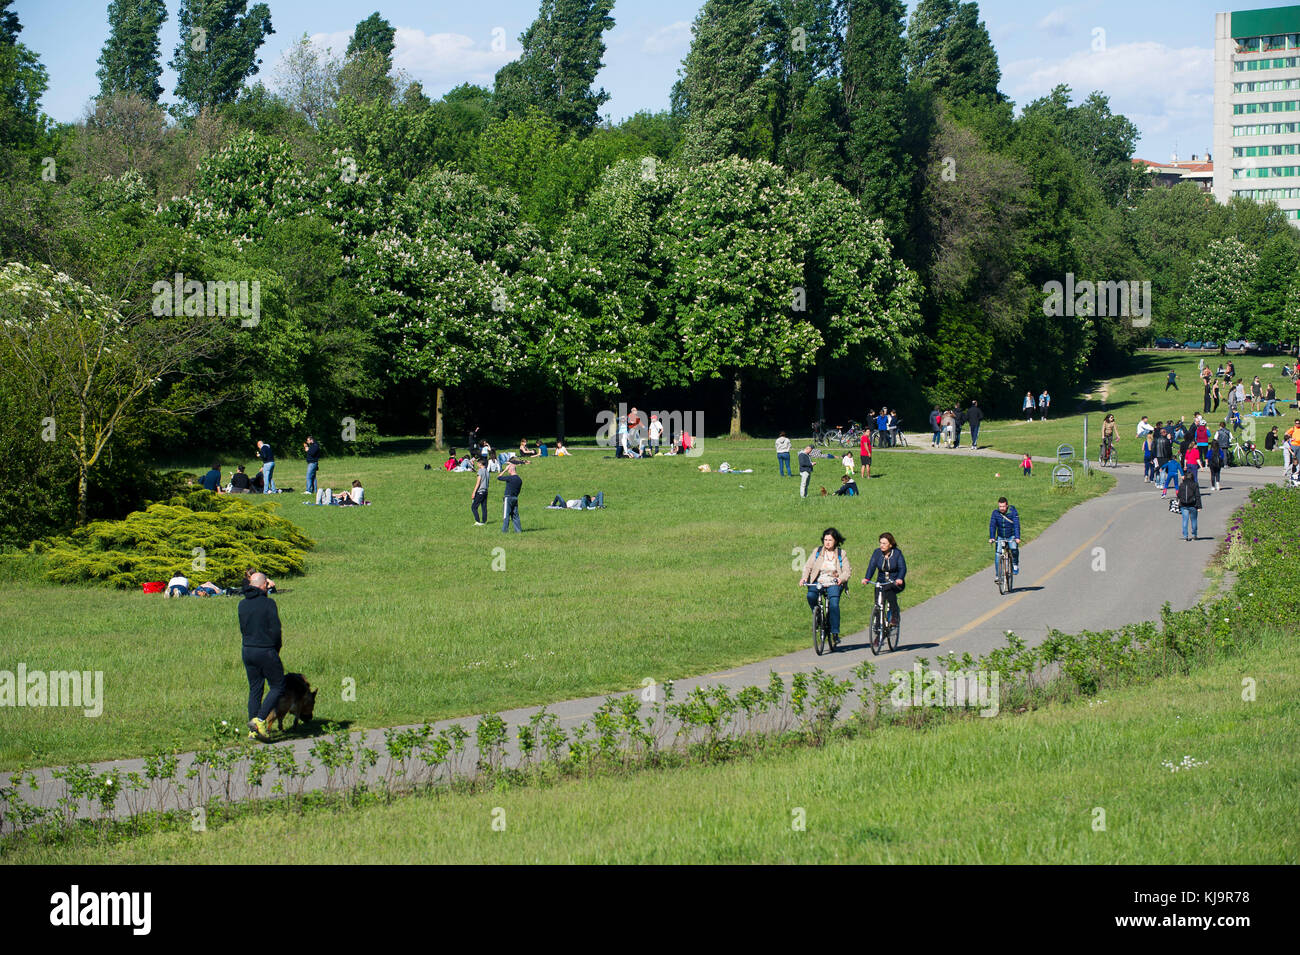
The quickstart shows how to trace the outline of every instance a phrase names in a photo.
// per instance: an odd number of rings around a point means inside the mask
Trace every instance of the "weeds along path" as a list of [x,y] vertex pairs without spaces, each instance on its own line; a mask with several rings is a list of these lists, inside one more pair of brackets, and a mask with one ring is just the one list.
[[[809,634],[809,647],[798,652],[674,683],[678,701],[695,688],[723,684],[734,691],[747,686],[767,686],[771,671],[786,678],[818,669],[843,676],[868,658],[877,665],[876,681],[887,680],[890,670],[908,670],[920,656],[941,667],[947,653],[977,657],[1003,645],[1009,630],[1032,646],[1042,642],[1051,628],[1074,633],[1157,619],[1165,600],[1177,611],[1194,605],[1206,587],[1205,569],[1222,540],[1230,514],[1245,501],[1251,488],[1278,480],[1274,469],[1231,468],[1224,471],[1221,492],[1204,491],[1198,541],[1184,542],[1179,518],[1168,511],[1167,500],[1142,479],[1141,468],[1133,465],[1116,468],[1117,485],[1111,491],[1073,508],[1047,529],[1025,528],[1025,533],[1042,532],[1021,550],[1021,569],[1012,595],[998,594],[990,566],[918,606],[904,608],[899,650],[872,658],[864,632],[844,633],[839,651],[819,657],[812,651],[809,613],[801,595],[790,601],[790,627]],[[567,732],[590,720],[606,697],[590,697],[553,703],[546,708]],[[35,772],[38,787],[21,784],[16,794],[31,805],[53,807],[63,788],[51,768]],[[504,711],[507,763],[519,760],[515,731],[542,708],[529,707]],[[433,732],[459,724],[469,736],[460,765],[472,770],[476,762],[475,735],[479,717],[472,716],[433,723]],[[853,582],[843,606],[848,619],[866,624],[871,591]],[[926,435],[917,435],[912,448],[881,453],[973,454],[1015,460],[1018,456],[1001,452],[930,449]],[[383,729],[352,735],[382,755],[368,776],[380,780],[388,770]],[[300,766],[306,763],[317,738],[290,736],[269,748],[291,748]],[[144,759],[92,763],[93,774],[145,772]],[[305,780],[305,790],[327,788],[330,780],[316,758],[317,770]],[[648,696],[662,693],[662,687],[628,687],[640,699],[641,713],[650,715]],[[272,771],[249,794],[269,797],[278,777]],[[181,754],[177,777],[183,779],[196,754]],[[170,792],[164,802],[170,808],[188,808],[182,796]],[[113,814],[129,815],[120,800]],[[984,527],[971,530],[983,537]]]

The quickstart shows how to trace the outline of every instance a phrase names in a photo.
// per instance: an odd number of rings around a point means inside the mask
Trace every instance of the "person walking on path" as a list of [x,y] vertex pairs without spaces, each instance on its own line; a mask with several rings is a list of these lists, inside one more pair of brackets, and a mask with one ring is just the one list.
[[1050,405],[1050,395],[1046,387],[1038,398],[1038,404],[1040,412],[1040,420],[1045,421]]
[[783,430],[776,439],[775,446],[779,468],[779,476],[792,476],[790,455],[791,449],[791,441]]
[[1177,497],[1182,518],[1182,530],[1185,541],[1191,541],[1197,538],[1198,532],[1198,512],[1202,505],[1200,490],[1193,469],[1189,470],[1184,476],[1177,492]]
[[1031,422],[1035,406],[1035,402],[1031,392],[1027,390],[1022,405],[1022,411],[1027,414],[1026,422]]
[[1220,490],[1220,475],[1224,460],[1224,453],[1216,440],[1209,445],[1206,459],[1210,474],[1211,486],[1214,491]]
[[940,436],[942,425],[942,413],[936,405],[931,411],[929,419],[932,432],[932,447],[938,447],[940,440]]
[[811,457],[812,445],[808,444],[800,452],[798,456],[798,462],[800,470],[800,498],[806,498],[809,483],[814,467]]
[[503,519],[502,532],[507,533],[512,520],[515,532],[522,533],[519,511],[518,500],[522,485],[522,479],[518,476],[515,462],[511,460],[506,466],[506,473],[498,476],[499,481],[505,482],[506,488],[503,509]]
[[1165,388],[1166,393],[1171,386],[1175,390],[1179,390],[1177,384],[1177,374],[1173,371],[1169,371]]
[[971,429],[971,450],[977,449],[978,434],[983,415],[978,406],[977,401],[972,400],[970,409],[967,413],[967,420],[969,421]]
[[1161,479],[1161,498],[1166,497],[1169,486],[1177,486],[1183,475],[1183,470],[1176,456],[1171,456],[1165,463],[1162,469],[1163,473]]
[[1148,431],[1142,434],[1143,442],[1144,483],[1151,483],[1154,479],[1155,472],[1154,459],[1154,431]]
[[961,445],[961,434],[963,426],[967,421],[967,416],[965,411],[957,405],[953,408],[954,420],[954,438],[953,449],[959,449]]
[[258,455],[262,462],[263,486],[263,493],[267,494],[277,492],[273,480],[273,473],[275,465],[275,459],[270,444],[260,439],[257,443]]
[[[254,572],[242,590],[243,597],[237,609],[242,641],[242,658],[249,684],[248,713],[249,739],[268,740],[270,731],[266,721],[283,692],[285,677],[280,655],[282,632],[276,602],[268,596],[270,584],[264,573]],[[263,699],[263,682],[269,687]]]
[[488,513],[487,503],[489,484],[489,474],[488,465],[486,459],[481,459],[478,463],[476,469],[476,482],[471,494],[471,509],[474,520],[474,526],[485,526]]
[[865,479],[869,479],[872,453],[871,435],[869,431],[865,431],[860,438],[860,452],[861,476]]
[[307,465],[306,466],[305,493],[314,495],[317,489],[316,484],[316,478],[320,453],[320,448],[314,437],[309,435],[304,443],[304,447]]

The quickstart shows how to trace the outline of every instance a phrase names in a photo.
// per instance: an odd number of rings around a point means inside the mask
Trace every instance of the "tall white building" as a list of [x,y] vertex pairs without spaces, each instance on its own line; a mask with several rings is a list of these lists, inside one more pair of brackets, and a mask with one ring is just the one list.
[[1294,225],[1300,225],[1300,5],[1215,14],[1215,83],[1213,136],[1213,193],[1218,202],[1226,202],[1234,195],[1258,201],[1274,200]]

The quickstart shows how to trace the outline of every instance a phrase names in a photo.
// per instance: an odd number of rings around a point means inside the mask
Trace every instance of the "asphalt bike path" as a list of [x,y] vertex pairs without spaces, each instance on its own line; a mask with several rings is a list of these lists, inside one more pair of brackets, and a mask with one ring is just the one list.
[[[1170,512],[1156,485],[1143,482],[1141,465],[1122,465],[1110,470],[1117,482],[1113,490],[1076,506],[1047,528],[1021,527],[1026,535],[1039,534],[1020,547],[1021,569],[1010,595],[999,594],[992,572],[992,548],[988,566],[916,607],[901,599],[902,623],[898,649],[872,657],[866,630],[842,633],[838,650],[818,657],[811,646],[811,617],[803,588],[790,581],[789,626],[808,635],[807,647],[793,653],[674,682],[674,700],[681,701],[693,688],[725,685],[733,691],[752,685],[766,687],[773,670],[789,684],[791,675],[819,670],[843,676],[868,658],[877,665],[876,681],[887,681],[892,670],[910,670],[919,656],[940,667],[948,653],[976,657],[1005,645],[1008,630],[1032,646],[1042,642],[1052,628],[1068,633],[1105,629],[1158,618],[1161,607],[1167,600],[1175,611],[1193,606],[1207,586],[1204,570],[1224,535],[1230,514],[1246,500],[1252,488],[1280,481],[1280,468],[1224,468],[1218,493],[1208,487],[1208,470],[1202,469],[1203,508],[1200,514],[1198,540],[1188,543],[1181,536],[1181,517]],[[650,716],[653,698],[663,703],[662,675],[645,674],[657,684],[647,687],[644,680],[624,691],[548,704],[560,727],[569,732],[590,718],[610,696],[638,695],[643,716]],[[881,449],[880,454],[929,453],[1018,460],[1021,456],[989,450],[931,448],[928,434],[908,437],[908,449]],[[37,789],[24,782],[17,793],[30,804],[52,807],[64,789],[48,768],[35,771]],[[855,578],[840,606],[847,621],[867,626],[874,594]],[[498,713],[509,726],[505,756],[508,766],[520,761],[515,731],[544,707],[528,706]],[[457,723],[470,734],[458,765],[471,775],[478,759],[473,736],[479,717],[475,715],[433,722],[433,733]],[[381,780],[389,769],[382,728],[352,735],[380,753],[378,764],[365,775],[369,782]],[[293,747],[299,766],[308,761],[315,738],[288,733],[268,745]],[[95,774],[145,772],[144,759],[120,759],[91,764]],[[328,779],[320,765],[304,784],[307,791],[327,788]],[[273,771],[252,794],[256,797],[270,796],[277,777]],[[191,802],[173,794],[164,803],[165,808],[188,808]],[[183,778],[195,754],[181,754],[177,778]],[[678,726],[665,718],[663,739],[671,744]],[[968,533],[987,541],[986,517]],[[122,799],[112,815],[128,815]],[[1056,459],[1037,458],[1035,463],[1052,464]],[[445,779],[450,769],[442,767],[437,778]]]

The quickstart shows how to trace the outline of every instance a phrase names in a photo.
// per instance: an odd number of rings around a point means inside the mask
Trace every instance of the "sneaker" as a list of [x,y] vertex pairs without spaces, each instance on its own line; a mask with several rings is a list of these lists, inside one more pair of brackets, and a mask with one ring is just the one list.
[[1161,497],[1163,498],[1167,496],[1167,489],[1162,489],[1161,493]]
[[485,526],[485,522],[474,521],[474,526]]
[[258,718],[253,718],[248,721],[248,725],[251,731],[250,735],[254,738],[264,741],[268,741],[270,734],[270,727],[266,722]]
[[840,641],[840,637],[838,633],[832,633],[830,637],[831,647],[838,647]]

